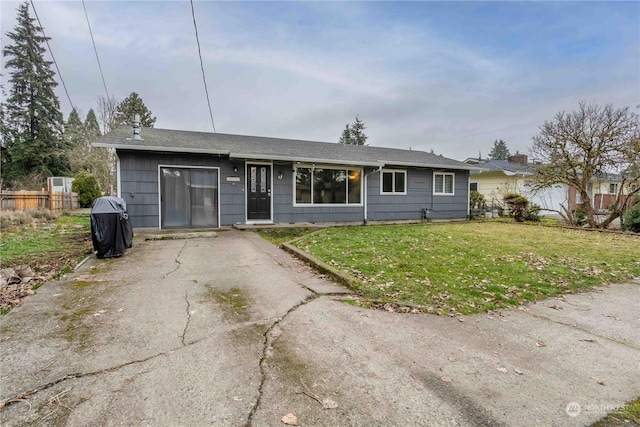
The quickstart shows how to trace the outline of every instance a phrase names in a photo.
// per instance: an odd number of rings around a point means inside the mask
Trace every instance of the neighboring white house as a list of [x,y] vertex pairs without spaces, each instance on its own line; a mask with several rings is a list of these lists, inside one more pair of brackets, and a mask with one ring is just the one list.
[[[502,206],[503,195],[509,193],[515,193],[523,195],[533,204],[537,204],[542,208],[541,215],[552,217],[559,217],[558,211],[572,211],[579,207],[581,200],[580,195],[576,193],[575,189],[565,184],[560,184],[538,191],[533,191],[531,179],[535,165],[528,162],[528,155],[520,154],[510,156],[508,160],[491,160],[468,158],[463,162],[476,165],[484,169],[479,171],[472,171],[470,177],[470,190],[475,190],[484,195],[488,206]],[[615,203],[621,181],[618,176],[612,174],[602,177],[597,177],[593,179],[589,189],[590,196],[595,210],[605,212]],[[622,194],[628,194],[625,188]]]

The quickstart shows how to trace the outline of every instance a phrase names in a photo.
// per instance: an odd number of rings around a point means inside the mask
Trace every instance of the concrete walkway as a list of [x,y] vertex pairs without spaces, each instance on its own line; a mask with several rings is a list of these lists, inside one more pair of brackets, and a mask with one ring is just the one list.
[[463,319],[423,315],[408,315],[360,309],[339,301],[346,289],[335,285],[252,232],[223,231],[215,238],[139,242],[123,258],[104,260],[92,259],[65,281],[47,284],[25,303],[0,319],[1,345],[0,372],[3,425],[152,425],[279,426],[283,416],[294,413],[300,426],[473,425],[567,426],[591,424],[616,406],[640,396],[640,287],[638,283],[605,287],[592,292],[543,301],[524,310],[505,311],[502,315],[477,315]]

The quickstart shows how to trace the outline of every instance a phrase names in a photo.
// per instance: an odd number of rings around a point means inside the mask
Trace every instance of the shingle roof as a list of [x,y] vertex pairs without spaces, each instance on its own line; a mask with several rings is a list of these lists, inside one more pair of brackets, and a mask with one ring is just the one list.
[[501,171],[507,174],[513,174],[517,173],[522,174],[530,174],[534,172],[531,167],[527,165],[523,165],[518,163],[511,162],[504,160],[484,160],[477,165],[483,169],[485,169],[480,172],[488,172]]
[[381,166],[388,165],[409,166],[464,170],[477,169],[477,166],[467,164],[438,155],[421,151],[367,146],[343,145],[334,143],[239,135],[149,128],[143,128],[141,132],[141,140],[131,140],[131,127],[122,126],[106,135],[93,146],[131,150],[199,153],[228,155],[237,159],[297,161],[301,162],[369,166]]

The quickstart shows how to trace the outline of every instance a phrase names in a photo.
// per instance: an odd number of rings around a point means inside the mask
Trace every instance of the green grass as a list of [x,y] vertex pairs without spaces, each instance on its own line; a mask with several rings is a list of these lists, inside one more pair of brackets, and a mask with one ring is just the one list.
[[24,264],[32,265],[34,260],[41,259],[56,253],[78,250],[87,252],[86,237],[90,230],[89,217],[63,216],[57,220],[44,226],[27,226],[11,232],[3,232],[0,242],[0,265],[5,266]]
[[468,222],[460,223],[329,228],[303,237],[294,244],[319,259],[357,278],[353,287],[360,296],[358,303],[368,306],[396,303],[405,304],[420,311],[447,314],[455,313],[468,314],[497,309],[568,292],[572,292],[611,282],[621,282],[640,275],[640,259],[638,255],[640,237],[541,226],[490,222]]
[[640,398],[625,405],[617,411],[608,415],[601,420],[592,425],[592,427],[614,427],[627,426],[640,425]]

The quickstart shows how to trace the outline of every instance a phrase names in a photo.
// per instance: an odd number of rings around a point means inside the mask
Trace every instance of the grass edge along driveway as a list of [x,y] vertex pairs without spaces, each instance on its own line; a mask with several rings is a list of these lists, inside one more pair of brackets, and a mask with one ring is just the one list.
[[326,263],[356,278],[353,290],[358,294],[353,303],[370,307],[383,307],[391,310],[446,314],[469,314],[495,310],[557,295],[584,290],[603,284],[628,281],[640,275],[640,236],[590,232],[564,228],[488,222],[462,222],[454,223],[358,226],[326,228],[304,236],[292,244]]

